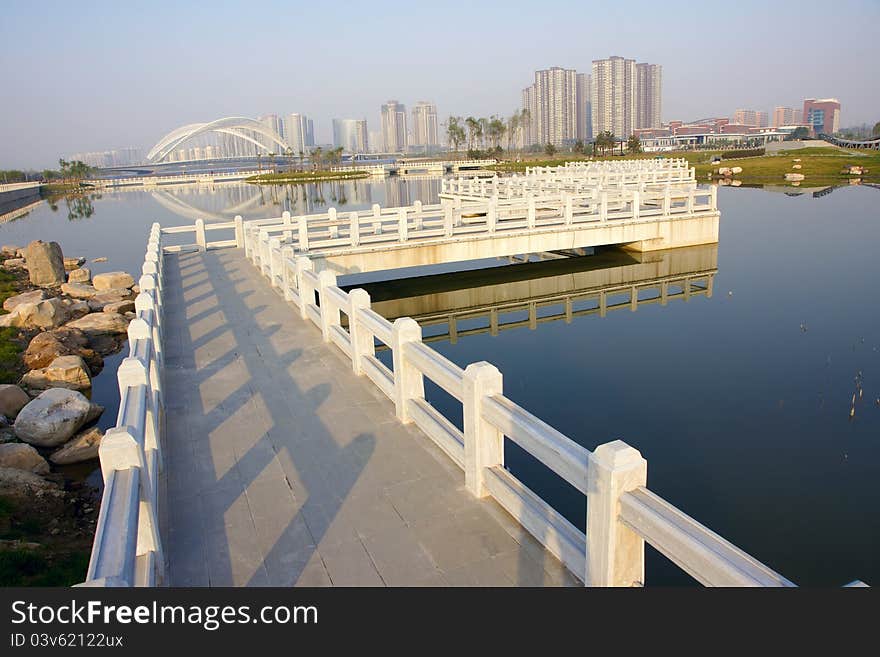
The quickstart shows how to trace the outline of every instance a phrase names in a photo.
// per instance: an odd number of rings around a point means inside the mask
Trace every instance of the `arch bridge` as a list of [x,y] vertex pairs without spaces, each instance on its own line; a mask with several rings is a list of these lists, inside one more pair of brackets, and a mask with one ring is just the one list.
[[254,134],[264,137],[284,152],[288,147],[282,136],[260,121],[245,117],[226,117],[205,123],[195,123],[182,126],[168,133],[157,142],[149,152],[147,156],[148,161],[154,163],[165,161],[172,152],[184,143],[201,136],[212,133],[216,133],[230,135],[254,145],[268,154],[272,149],[254,137]]

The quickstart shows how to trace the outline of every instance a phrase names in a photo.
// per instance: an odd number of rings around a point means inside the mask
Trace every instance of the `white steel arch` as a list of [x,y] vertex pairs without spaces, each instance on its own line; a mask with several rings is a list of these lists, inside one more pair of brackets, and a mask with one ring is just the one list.
[[243,131],[253,132],[262,135],[280,147],[282,152],[286,151],[288,145],[279,134],[264,124],[254,119],[243,117],[227,117],[210,122],[185,125],[170,132],[157,142],[147,155],[147,159],[152,162],[159,162],[163,160],[182,143],[200,135],[212,132],[229,134],[247,141],[269,153],[270,149]]

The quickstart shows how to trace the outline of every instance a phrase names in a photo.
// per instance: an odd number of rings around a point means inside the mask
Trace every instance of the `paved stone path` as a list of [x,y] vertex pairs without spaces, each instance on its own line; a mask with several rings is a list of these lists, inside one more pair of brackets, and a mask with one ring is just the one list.
[[368,379],[355,377],[344,354],[321,341],[320,330],[298,316],[237,249],[165,256],[166,425],[164,534],[171,586],[321,586],[572,585],[578,582],[565,568],[492,500],[476,500],[464,488],[462,471],[413,426],[402,426],[395,418],[393,406]]

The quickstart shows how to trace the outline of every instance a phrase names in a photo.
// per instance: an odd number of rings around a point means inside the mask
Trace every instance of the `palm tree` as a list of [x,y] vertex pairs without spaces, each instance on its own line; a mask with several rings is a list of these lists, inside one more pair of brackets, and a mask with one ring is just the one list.
[[473,150],[475,139],[480,130],[480,125],[479,120],[471,116],[470,116],[465,119],[468,135],[468,150]]
[[450,116],[446,124],[447,138],[449,145],[453,147],[455,152],[459,151],[460,144],[465,140],[465,131],[461,124],[463,118],[456,116]]
[[311,161],[313,169],[317,169],[320,168],[323,162],[324,154],[322,147],[316,147],[311,151],[310,156]]
[[520,115],[519,110],[515,110],[511,116],[507,121],[507,134],[508,152],[512,151],[512,142],[515,134],[519,127]]

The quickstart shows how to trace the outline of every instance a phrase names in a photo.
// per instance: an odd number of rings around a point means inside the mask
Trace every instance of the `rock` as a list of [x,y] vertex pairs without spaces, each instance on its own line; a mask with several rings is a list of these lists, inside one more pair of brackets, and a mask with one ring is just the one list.
[[119,271],[97,274],[93,279],[93,284],[96,289],[103,291],[120,288],[129,289],[135,284],[133,277],[125,272]]
[[56,286],[65,282],[66,274],[62,252],[60,245],[56,242],[45,243],[40,240],[35,240],[29,244],[25,251],[25,255],[31,283],[40,286]]
[[738,174],[742,173],[743,170],[742,167],[736,166],[731,168],[731,173],[735,175]]
[[64,304],[60,298],[51,298],[33,303],[20,303],[12,312],[7,315],[0,316],[0,326],[27,328],[50,329],[59,326],[69,320],[69,316]]
[[72,270],[76,269],[85,263],[85,258],[81,257],[63,257],[63,264],[66,270]]
[[33,496],[41,497],[48,493],[61,494],[60,487],[56,484],[34,473],[15,468],[0,467],[0,497],[12,497],[20,499],[26,499]]
[[89,304],[86,300],[77,299],[63,298],[62,302],[68,313],[69,319],[77,319],[91,312],[91,308]]
[[22,357],[24,363],[30,369],[37,369],[47,367],[57,358],[61,356],[76,355],[81,357],[88,363],[90,371],[94,374],[101,369],[103,362],[102,356],[92,349],[85,334],[79,329],[67,327],[61,327],[54,330],[41,333],[34,337],[29,344]]
[[19,412],[30,400],[29,396],[17,385],[13,384],[0,384],[0,413],[7,418],[15,418]]
[[100,335],[126,333],[129,320],[119,313],[105,312],[94,312],[71,322],[67,326],[81,330],[91,339],[92,336]]
[[800,181],[804,180],[804,175],[799,173],[785,173],[785,180],[790,181]]
[[86,422],[92,410],[89,400],[77,391],[60,388],[54,388],[45,391],[20,410],[14,425],[16,435],[25,442],[42,447],[55,447],[68,441]]
[[91,388],[92,383],[88,368],[83,359],[77,355],[67,355],[56,358],[49,366],[29,371],[22,377],[21,386],[35,390],[45,390],[51,388],[65,388],[73,390],[85,390]]
[[100,263],[107,262],[109,258],[105,257],[97,257],[99,258],[95,258],[91,261],[94,263]]
[[26,268],[26,263],[25,259],[21,258],[7,258],[3,263],[4,268],[13,268],[11,269],[20,268]]
[[135,311],[135,304],[133,300],[121,300],[121,301],[109,303],[103,307],[103,312],[110,312],[124,314]]
[[126,295],[120,295],[113,292],[107,292],[98,294],[88,300],[88,305],[92,312],[98,312],[103,311],[108,304],[115,304],[124,301]]
[[3,309],[11,312],[13,310],[19,305],[23,303],[36,303],[47,298],[46,290],[40,289],[39,289],[9,297],[3,304]]
[[803,167],[799,164],[794,164],[792,167],[792,169],[798,170],[802,168]]
[[37,474],[48,474],[50,469],[48,462],[40,455],[35,448],[30,445],[22,443],[10,443],[0,445],[0,467],[7,468],[14,468]]
[[4,245],[0,248],[0,252],[4,255],[13,256],[13,257],[17,256],[20,247],[11,245]]
[[12,442],[19,442],[14,432],[13,427],[2,427],[0,430],[0,444],[4,444]]
[[726,167],[720,167],[718,170],[718,174],[721,175],[729,175],[732,173],[731,172],[730,168]]
[[98,294],[98,290],[90,284],[82,283],[65,283],[61,285],[61,292],[71,297],[81,299],[88,299]]
[[94,403],[90,403],[90,407],[85,420],[84,425],[87,425],[95,421],[100,418],[103,413],[105,408],[99,404]]
[[84,283],[88,284],[91,280],[91,271],[87,268],[80,268],[69,271],[68,276],[68,283]]
[[140,293],[140,289],[139,285],[134,285],[131,289],[132,294],[136,296],[137,295]]
[[51,454],[49,458],[52,462],[58,465],[65,465],[89,460],[97,458],[99,446],[104,434],[103,430],[97,427],[93,427],[76,436],[59,449]]

